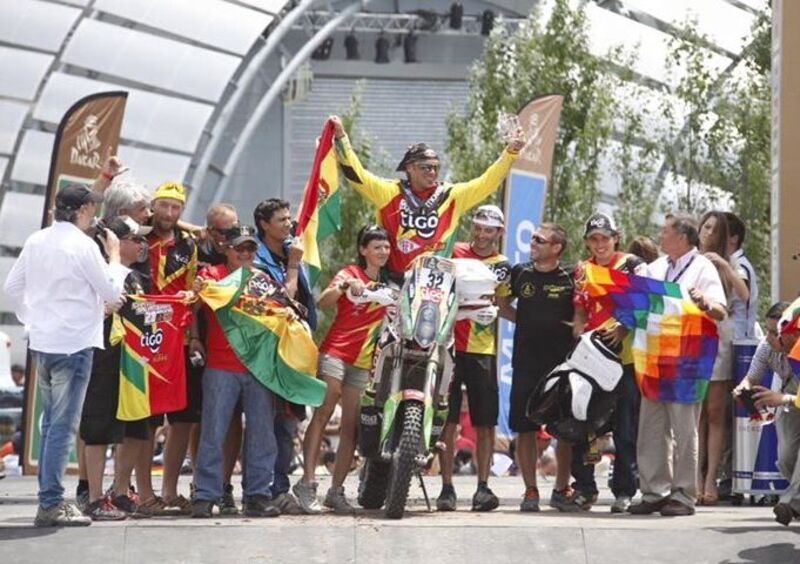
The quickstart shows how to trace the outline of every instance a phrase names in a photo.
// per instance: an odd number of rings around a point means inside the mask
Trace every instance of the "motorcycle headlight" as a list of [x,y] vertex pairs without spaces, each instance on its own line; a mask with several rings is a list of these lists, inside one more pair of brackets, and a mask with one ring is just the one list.
[[426,348],[432,344],[435,338],[438,318],[438,311],[434,304],[428,303],[422,306],[419,313],[414,332],[414,337],[416,341],[421,347]]

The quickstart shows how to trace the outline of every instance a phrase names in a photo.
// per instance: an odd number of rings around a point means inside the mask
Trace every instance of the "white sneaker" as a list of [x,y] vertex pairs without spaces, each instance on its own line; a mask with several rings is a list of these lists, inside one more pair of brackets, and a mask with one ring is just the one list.
[[38,508],[34,523],[34,527],[69,526],[87,526],[91,524],[92,520],[88,517],[84,515],[73,506],[64,502],[62,502],[57,505],[46,509],[40,506]]
[[292,490],[304,514],[317,514],[321,513],[322,509],[317,498],[317,482],[307,483],[300,480],[293,486]]
[[631,505],[631,498],[627,496],[622,495],[618,496],[612,504],[610,509],[612,513],[626,513],[628,509]]

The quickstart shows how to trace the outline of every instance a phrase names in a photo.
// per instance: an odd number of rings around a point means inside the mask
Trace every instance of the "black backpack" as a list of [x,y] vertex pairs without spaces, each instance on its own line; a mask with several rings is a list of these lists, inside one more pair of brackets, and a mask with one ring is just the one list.
[[533,391],[528,399],[526,416],[536,424],[545,425],[548,433],[570,442],[584,442],[588,436],[598,435],[605,432],[615,408],[623,371],[617,351],[611,349],[600,337],[599,333],[594,331],[583,334],[564,362],[552,370]]

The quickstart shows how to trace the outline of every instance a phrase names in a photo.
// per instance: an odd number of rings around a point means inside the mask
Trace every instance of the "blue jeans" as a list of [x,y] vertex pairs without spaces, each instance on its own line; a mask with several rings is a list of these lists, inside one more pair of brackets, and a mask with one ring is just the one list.
[[[624,365],[616,407],[611,419],[615,450],[615,459],[611,485],[611,490],[615,497],[624,496],[633,497],[637,490],[636,443],[637,436],[636,413],[640,397],[633,372],[633,365]],[[575,480],[574,487],[576,491],[589,495],[598,493],[593,464],[584,464],[583,458],[588,448],[587,443],[573,445],[571,471]]]
[[273,395],[249,373],[239,373],[206,368],[202,377],[203,391],[201,430],[197,463],[195,464],[194,479],[197,500],[218,502],[223,492],[222,460],[223,445],[237,402],[241,400],[246,422],[244,436],[244,457],[246,479],[243,483],[245,497],[263,496],[268,497],[277,451],[273,426]]
[[290,488],[289,471],[295,453],[294,448],[294,438],[297,431],[298,419],[293,415],[287,412],[287,405],[284,399],[278,398],[276,414],[274,421],[274,432],[277,443],[278,453],[274,467],[274,480],[270,489],[273,499],[281,494],[288,492]]
[[74,441],[90,376],[94,349],[88,348],[72,354],[43,353],[33,350],[33,356],[37,369],[38,391],[41,398],[42,413],[41,426],[41,440],[38,467],[39,491],[38,495],[39,505],[44,508],[50,508],[64,501],[64,489],[61,482],[66,468],[68,455]]

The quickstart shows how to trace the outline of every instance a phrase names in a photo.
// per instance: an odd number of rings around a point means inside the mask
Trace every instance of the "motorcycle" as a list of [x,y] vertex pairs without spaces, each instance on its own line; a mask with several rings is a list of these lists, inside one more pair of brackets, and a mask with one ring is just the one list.
[[456,319],[471,318],[485,325],[494,322],[498,312],[491,300],[497,283],[495,275],[486,265],[475,259],[447,259],[431,256],[423,256],[414,260],[396,300],[389,298],[389,292],[366,292],[356,299],[377,301],[389,306],[375,356],[371,385],[362,397],[359,436],[359,450],[366,460],[361,471],[357,502],[366,509],[378,509],[383,506],[387,518],[402,518],[411,481],[432,458],[434,450],[444,446],[439,440],[447,415],[447,396],[452,370],[453,329]]

